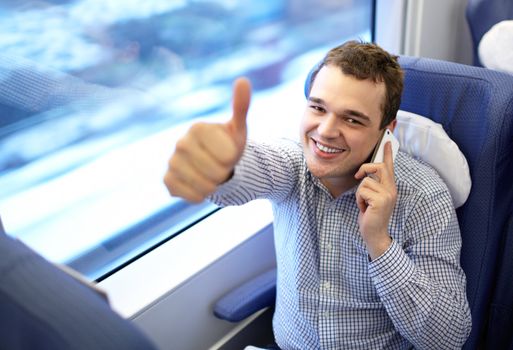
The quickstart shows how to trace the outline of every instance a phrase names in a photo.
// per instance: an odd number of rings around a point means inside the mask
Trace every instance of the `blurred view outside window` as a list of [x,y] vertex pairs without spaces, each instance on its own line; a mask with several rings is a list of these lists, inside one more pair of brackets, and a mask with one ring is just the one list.
[[349,39],[371,40],[372,0],[83,0],[59,0],[37,1],[3,0],[0,4],[0,213],[9,234],[17,237],[52,261],[67,264],[93,279],[97,279],[179,233],[218,208],[208,203],[193,205],[169,196],[161,180],[176,141],[193,120],[226,120],[230,115],[232,81],[239,76],[248,76],[254,88],[248,123],[250,136],[287,132],[295,135],[304,105],[302,90],[306,74],[328,49]]

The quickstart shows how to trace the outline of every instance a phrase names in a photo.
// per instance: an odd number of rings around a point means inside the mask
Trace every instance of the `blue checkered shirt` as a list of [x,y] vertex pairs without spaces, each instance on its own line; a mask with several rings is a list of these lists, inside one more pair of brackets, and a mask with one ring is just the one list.
[[277,344],[283,349],[457,349],[463,345],[471,330],[471,318],[465,291],[466,279],[459,263],[461,240],[456,214],[447,188],[433,169],[404,153],[399,153],[394,164],[398,195],[397,203],[389,223],[389,232],[394,240],[388,250],[374,261],[370,261],[358,225],[358,210],[355,198],[356,187],[333,199],[325,186],[307,170],[300,143],[285,140],[272,144],[259,144],[249,141],[231,180],[220,186],[211,199],[219,205],[239,205],[258,198],[266,198],[273,202],[275,242],[277,261],[277,298],[273,326]]

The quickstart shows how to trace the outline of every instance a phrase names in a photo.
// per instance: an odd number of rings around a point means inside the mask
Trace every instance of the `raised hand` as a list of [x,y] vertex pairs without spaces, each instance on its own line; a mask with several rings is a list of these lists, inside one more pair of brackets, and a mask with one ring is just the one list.
[[193,124],[186,134],[177,142],[175,150],[168,163],[168,169],[164,177],[164,182],[171,195],[180,197],[191,202],[200,202],[216,190],[218,186],[230,178],[234,168],[241,157],[246,143],[247,133],[246,118],[251,96],[251,84],[246,78],[240,78],[235,81],[233,91],[232,117],[227,123],[207,123],[201,122]]
[[360,211],[359,216],[359,225],[360,231],[365,242],[371,259],[375,259],[385,252],[390,245],[391,241],[388,231],[388,226],[397,198],[397,188],[395,182],[391,142],[386,142],[384,152],[384,163],[369,163],[363,164],[355,175],[355,179],[363,179],[360,184],[356,193],[357,205]]

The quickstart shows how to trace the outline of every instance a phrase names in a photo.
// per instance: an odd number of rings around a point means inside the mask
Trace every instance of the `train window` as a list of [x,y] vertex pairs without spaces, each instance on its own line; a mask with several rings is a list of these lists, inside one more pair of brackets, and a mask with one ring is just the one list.
[[[252,117],[250,134],[267,134],[265,118],[279,113],[284,129],[291,129],[296,112],[305,75],[327,49],[350,38],[371,39],[374,1],[348,0],[210,0],[42,0],[30,1],[10,0],[0,3],[0,201],[0,213],[9,234],[18,237],[50,260],[69,265],[92,279],[98,279],[189,227],[218,209],[210,203],[192,205],[168,195],[162,183],[162,176],[176,140],[194,119],[216,120],[230,115],[231,84],[237,76],[248,76],[253,83]],[[280,96],[281,110],[270,96]]]

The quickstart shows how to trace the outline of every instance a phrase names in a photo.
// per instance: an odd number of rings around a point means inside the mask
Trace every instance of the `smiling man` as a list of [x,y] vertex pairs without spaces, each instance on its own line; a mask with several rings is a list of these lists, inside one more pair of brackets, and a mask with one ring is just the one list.
[[278,268],[276,309],[273,324],[276,343],[283,349],[460,349],[470,332],[471,320],[465,292],[466,279],[459,263],[461,240],[456,214],[447,188],[435,171],[400,151],[393,163],[390,144],[385,145],[384,163],[367,163],[385,127],[393,131],[403,85],[403,74],[396,58],[374,44],[351,41],[331,50],[313,74],[307,103],[300,130],[300,143],[284,140],[269,145],[247,140],[246,118],[250,97],[250,86],[247,80],[239,79],[234,86],[233,118],[225,124],[196,123],[177,144],[164,180],[171,194],[195,202],[207,198],[221,205],[239,205],[258,198],[266,198],[273,202],[275,242]]

